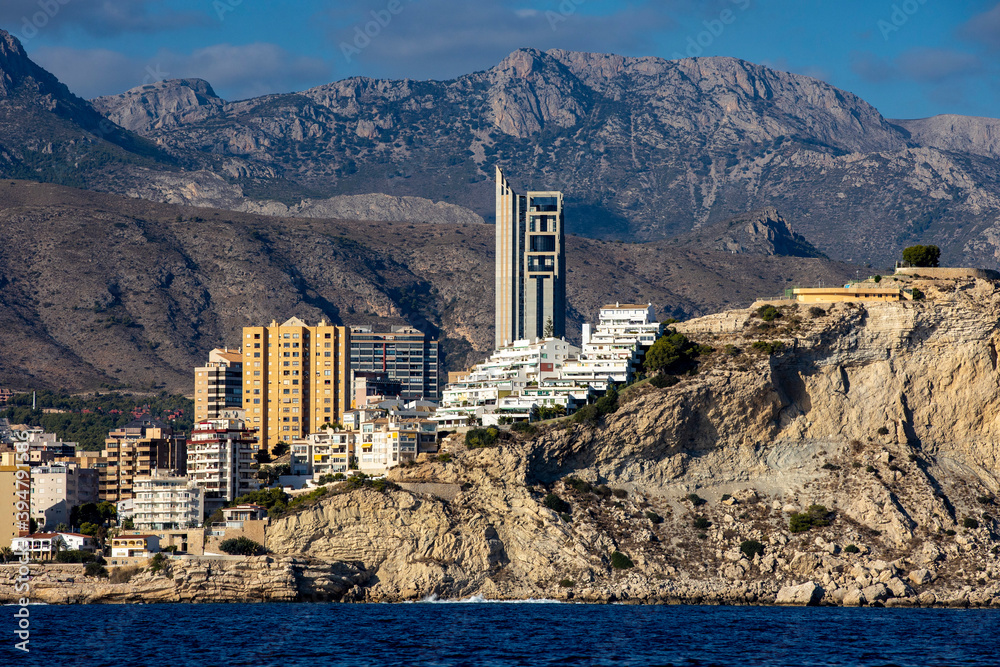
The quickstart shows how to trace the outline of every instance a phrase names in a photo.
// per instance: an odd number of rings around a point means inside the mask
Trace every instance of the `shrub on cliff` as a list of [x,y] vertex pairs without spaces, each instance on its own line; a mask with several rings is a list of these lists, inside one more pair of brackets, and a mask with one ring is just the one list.
[[781,317],[781,312],[771,304],[760,306],[756,312],[757,316],[766,322],[770,322]]
[[86,577],[108,578],[108,572],[105,566],[97,562],[89,562],[86,566],[84,573]]
[[614,569],[622,570],[634,567],[633,561],[626,555],[618,551],[614,551],[611,556],[611,564]]
[[466,433],[465,444],[470,449],[482,448],[496,446],[500,433],[498,428],[492,426],[485,428],[475,428],[471,429]]
[[977,519],[970,517],[966,517],[963,521],[963,527],[969,529],[975,529],[979,528],[979,522]]
[[60,563],[89,563],[97,560],[97,556],[94,554],[86,551],[78,550],[59,551],[55,557],[55,562]]
[[680,374],[687,371],[695,366],[695,359],[703,352],[703,348],[692,341],[682,334],[671,329],[654,343],[646,353],[645,366],[647,372],[654,373]]
[[789,530],[794,533],[804,532],[809,530],[814,527],[818,527],[829,526],[831,522],[831,513],[822,505],[814,505],[809,506],[806,512],[800,513],[792,513],[789,522]]
[[554,493],[548,493],[543,500],[543,504],[548,508],[558,513],[568,513],[572,507],[569,504]]
[[251,556],[263,551],[263,547],[258,543],[246,537],[226,539],[221,543],[219,548],[226,553],[232,555],[238,555]]
[[694,493],[686,495],[686,499],[691,502],[694,507],[697,507],[706,504],[707,501]]
[[113,584],[126,583],[131,580],[132,577],[143,569],[141,566],[136,565],[134,566],[123,566],[117,567],[109,574],[109,582]]
[[713,525],[707,518],[703,517],[696,517],[693,522],[693,528],[700,530],[706,530]]
[[756,540],[746,540],[740,543],[740,550],[747,558],[752,560],[755,555],[763,556],[765,548],[763,544]]
[[663,373],[659,373],[650,379],[650,384],[657,388],[667,388],[677,384],[681,381],[675,376]]
[[644,514],[646,518],[650,520],[654,524],[660,524],[664,521],[662,517],[658,514],[652,511],[646,511]]
[[768,355],[772,355],[781,350],[785,345],[780,341],[773,341],[769,342],[763,341],[755,341],[751,346],[754,350],[762,352]]

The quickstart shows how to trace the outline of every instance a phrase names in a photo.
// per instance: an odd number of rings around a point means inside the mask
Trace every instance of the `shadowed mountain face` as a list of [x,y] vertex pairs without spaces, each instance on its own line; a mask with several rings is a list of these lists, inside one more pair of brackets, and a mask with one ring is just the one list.
[[[279,217],[168,205],[32,182],[0,180],[0,379],[0,386],[84,389],[106,384],[190,392],[192,370],[214,346],[238,345],[241,327],[296,316],[314,322],[324,316],[337,324],[410,323],[442,338],[446,369],[459,369],[479,360],[492,349],[494,227],[481,223],[430,224]],[[695,245],[674,248],[670,242],[626,244],[569,236],[567,242],[570,337],[578,340],[581,321],[594,319],[600,306],[615,301],[653,302],[662,318],[708,314],[726,306],[747,305],[757,296],[779,294],[790,284],[837,283],[854,274],[854,268],[821,259],[715,252]]]
[[826,258],[826,256],[805,240],[801,235],[794,233],[786,220],[772,206],[760,210],[751,212],[701,228],[674,240],[678,245],[703,247],[711,250],[736,254],[779,255],[794,257],[803,257]]
[[94,101],[112,119],[155,140],[178,156],[199,155],[213,163],[216,176],[207,172],[159,175],[134,183],[109,185],[108,189],[150,199],[249,210],[248,199],[277,199],[287,205],[339,195],[376,192],[423,197],[468,207],[488,221],[493,217],[493,165],[504,165],[518,189],[562,189],[567,195],[567,225],[571,232],[600,239],[663,240],[765,206],[777,206],[820,251],[838,259],[886,263],[897,258],[902,247],[920,242],[940,244],[946,261],[994,266],[1000,253],[1000,200],[995,193],[1000,177],[989,119],[888,121],[862,99],[813,78],[780,72],[732,58],[664,59],[525,49],[516,51],[493,68],[444,82],[353,78],[295,93],[222,104],[202,81],[165,82]]

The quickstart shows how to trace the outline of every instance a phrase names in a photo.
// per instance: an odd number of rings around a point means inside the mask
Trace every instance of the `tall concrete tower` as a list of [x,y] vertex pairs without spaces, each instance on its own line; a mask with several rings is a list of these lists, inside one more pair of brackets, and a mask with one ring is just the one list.
[[563,194],[557,191],[529,191],[524,197],[515,193],[506,179],[501,169],[496,167],[496,326],[495,347],[499,348],[522,339],[543,338],[547,332],[550,336],[561,337],[565,335],[565,271]]

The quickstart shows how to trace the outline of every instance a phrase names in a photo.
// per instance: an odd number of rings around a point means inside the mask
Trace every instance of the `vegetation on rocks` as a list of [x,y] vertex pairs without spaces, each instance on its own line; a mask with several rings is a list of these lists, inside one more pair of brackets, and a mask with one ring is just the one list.
[[815,527],[822,527],[829,526],[832,520],[832,513],[824,505],[814,504],[809,507],[805,512],[800,513],[796,512],[791,514],[789,520],[789,530],[793,533],[805,532]]
[[241,537],[224,540],[218,548],[230,555],[254,556],[263,551],[262,545],[246,537]]

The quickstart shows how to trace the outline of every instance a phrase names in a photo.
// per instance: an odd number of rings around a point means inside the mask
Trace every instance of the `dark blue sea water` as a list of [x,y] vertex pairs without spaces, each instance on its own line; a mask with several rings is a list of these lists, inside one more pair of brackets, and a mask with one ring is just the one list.
[[[31,606],[30,654],[14,650],[12,632],[6,632],[0,665],[91,666],[253,666],[308,667],[336,665],[394,666],[515,665],[739,665],[864,665],[869,666],[1000,665],[1000,611],[680,606],[640,606],[469,602],[359,605],[316,604],[147,605]],[[2,613],[10,616],[17,607],[1,607]],[[2,625],[13,630],[10,617]]]

